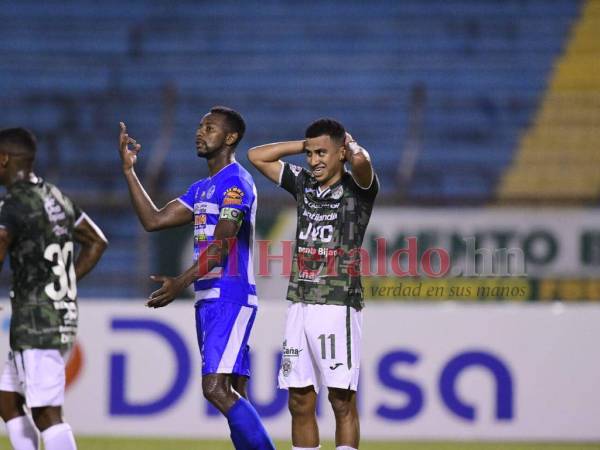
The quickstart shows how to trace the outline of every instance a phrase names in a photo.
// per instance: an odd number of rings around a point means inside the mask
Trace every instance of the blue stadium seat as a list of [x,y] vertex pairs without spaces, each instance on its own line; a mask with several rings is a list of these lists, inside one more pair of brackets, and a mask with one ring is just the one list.
[[[194,131],[201,117],[211,104],[228,104],[242,111],[249,129],[237,156],[244,163],[246,149],[268,141],[302,137],[305,126],[318,116],[337,116],[373,154],[384,194],[397,195],[397,171],[407,141],[411,90],[417,83],[425,87],[423,142],[411,182],[402,193],[404,202],[485,202],[491,199],[498,177],[511,161],[519,134],[529,123],[543,93],[552,66],[579,11],[580,1],[511,0],[501,1],[443,0],[396,0],[312,2],[290,14],[289,3],[271,0],[260,3],[224,2],[206,4],[192,0],[174,2],[116,1],[42,2],[23,0],[5,4],[0,11],[0,102],[3,126],[23,124],[32,128],[40,136],[41,146],[38,164],[43,174],[90,207],[111,236],[112,247],[81,293],[85,295],[140,295],[140,290],[126,280],[136,274],[131,243],[141,230],[131,213],[116,215],[96,205],[126,202],[127,190],[120,174],[116,149],[117,123],[123,119],[144,147],[139,170],[142,178],[156,149],[165,107],[161,96],[166,85],[174,88],[174,126],[159,188],[161,200],[179,195],[193,180],[208,175],[203,162],[194,160]],[[261,176],[255,177],[261,196],[286,196]]]

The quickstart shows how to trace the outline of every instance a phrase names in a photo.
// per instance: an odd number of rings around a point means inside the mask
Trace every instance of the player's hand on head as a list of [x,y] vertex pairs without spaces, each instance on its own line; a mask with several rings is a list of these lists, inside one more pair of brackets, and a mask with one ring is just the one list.
[[126,126],[124,122],[120,122],[119,149],[120,154],[124,170],[128,170],[132,168],[136,162],[138,153],[141,149],[141,145],[137,143],[137,141],[128,135]]
[[178,277],[170,277],[157,275],[149,276],[153,281],[162,283],[162,286],[151,294],[146,306],[148,307],[155,308],[164,307],[170,303],[186,288]]
[[344,149],[344,159],[349,162],[350,162],[353,152],[350,148],[349,145],[352,143],[356,143],[356,142],[350,133],[346,132],[345,134]]
[[354,141],[354,140],[351,134],[347,132],[345,134],[345,139],[344,146],[347,146],[349,143]]

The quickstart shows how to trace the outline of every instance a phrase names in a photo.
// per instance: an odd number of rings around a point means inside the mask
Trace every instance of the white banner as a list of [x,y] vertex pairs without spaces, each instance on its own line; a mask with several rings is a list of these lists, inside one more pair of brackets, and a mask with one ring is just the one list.
[[[359,403],[362,436],[367,439],[433,439],[600,440],[600,361],[596,347],[600,339],[600,305],[534,305],[512,304],[479,305],[370,303],[364,313],[364,341]],[[176,303],[161,310],[149,310],[140,302],[82,300],[81,305],[81,325],[79,337],[80,363],[68,369],[77,372],[67,391],[65,413],[77,434],[112,435],[143,435],[214,438],[227,438],[226,420],[210,409],[201,394],[200,359],[197,349],[193,306],[187,302]],[[253,368],[251,396],[273,438],[289,438],[290,423],[286,393],[275,389],[286,303],[263,301],[251,339]],[[322,437],[333,438],[334,424],[326,397],[322,395],[319,421]],[[8,340],[6,309],[0,314],[3,321],[0,349],[6,355]]]
[[435,246],[448,250],[453,264],[460,263],[471,244],[478,249],[502,250],[519,249],[524,259],[527,275],[545,277],[600,276],[600,211],[591,209],[567,209],[465,208],[441,209],[375,208],[371,220],[365,241],[367,248],[371,239],[384,237],[392,249],[402,245],[401,238],[417,236],[421,251]]
[[[371,259],[366,274],[404,278],[410,274],[406,258],[415,248],[416,269],[425,279],[442,272],[446,277],[466,277],[474,281],[489,276],[510,276],[516,280],[537,279],[547,280],[536,295],[545,300],[557,298],[573,300],[598,300],[598,289],[592,280],[600,278],[600,210],[590,209],[458,208],[407,208],[375,207],[362,245]],[[296,211],[291,209],[281,213],[269,236],[264,237],[272,244],[268,252],[255,250],[255,272],[261,274],[257,279],[258,290],[264,297],[285,299],[289,277],[282,275],[282,242],[294,240],[296,229]],[[439,249],[448,256],[448,270],[444,271],[438,261]],[[395,273],[393,264],[397,259],[404,273]],[[260,272],[261,264],[268,267],[268,276]],[[427,261],[433,261],[433,270],[426,271]],[[549,281],[561,278],[558,284]],[[428,257],[426,251],[433,251]]]

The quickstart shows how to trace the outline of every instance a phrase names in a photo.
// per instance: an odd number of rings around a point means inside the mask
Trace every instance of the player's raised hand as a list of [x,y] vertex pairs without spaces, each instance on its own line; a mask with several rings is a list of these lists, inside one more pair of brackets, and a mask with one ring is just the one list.
[[149,300],[145,305],[149,307],[154,308],[164,307],[173,301],[186,287],[179,277],[156,276],[154,275],[149,277],[154,281],[163,283],[162,286],[151,294]]
[[138,153],[141,149],[141,145],[137,143],[135,139],[131,138],[127,133],[126,125],[122,122],[120,122],[119,151],[121,157],[124,171],[128,171],[133,167],[136,162]]

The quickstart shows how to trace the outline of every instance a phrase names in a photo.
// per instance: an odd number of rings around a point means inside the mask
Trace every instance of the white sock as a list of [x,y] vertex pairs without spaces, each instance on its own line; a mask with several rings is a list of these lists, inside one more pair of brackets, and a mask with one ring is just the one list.
[[316,447],[298,447],[292,446],[292,450],[318,450],[322,447],[320,445]]
[[16,450],[38,450],[39,438],[37,430],[28,416],[19,416],[6,422],[7,433],[12,446]]
[[337,449],[335,450],[358,450],[354,448],[349,446],[339,446],[335,448]]
[[45,450],[76,450],[77,448],[71,428],[68,423],[62,423],[55,425],[48,428],[41,433],[45,448]]

